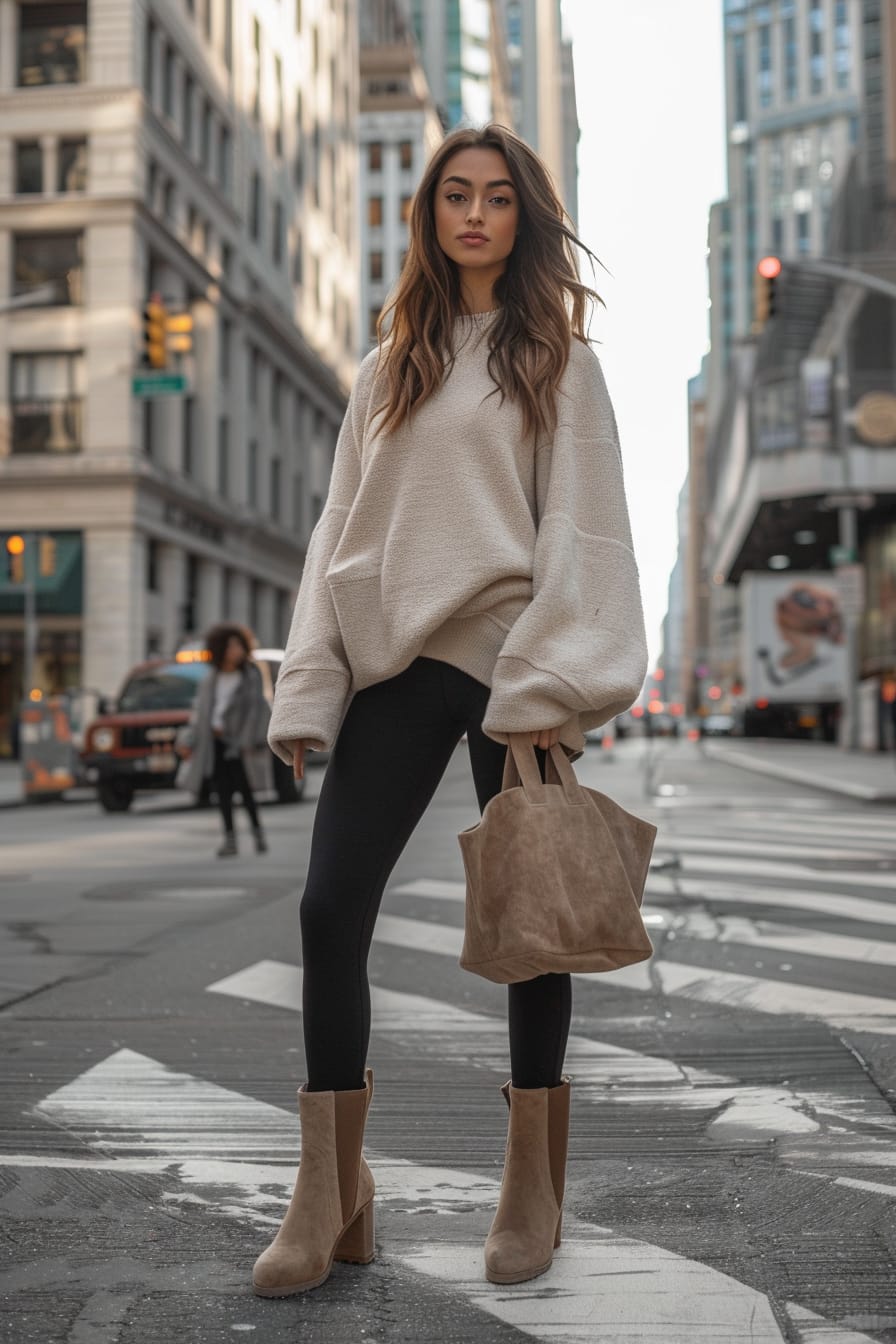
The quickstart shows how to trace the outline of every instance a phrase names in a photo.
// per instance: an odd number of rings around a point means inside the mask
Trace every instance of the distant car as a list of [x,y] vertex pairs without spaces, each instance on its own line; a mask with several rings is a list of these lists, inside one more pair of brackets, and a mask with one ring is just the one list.
[[733,715],[725,713],[709,714],[701,720],[701,732],[703,736],[725,736],[732,735],[736,730],[736,721]]
[[[87,728],[81,755],[86,779],[97,788],[98,801],[106,812],[128,811],[138,790],[174,789],[181,757],[177,749],[178,732],[188,723],[201,680],[209,673],[210,663],[200,648],[181,649],[172,659],[153,659],[137,665],[130,671],[116,702],[105,706]],[[304,780],[294,781],[291,768],[269,752],[269,777],[266,783],[283,803],[298,801],[304,792]],[[261,672],[265,694],[270,701],[283,651],[265,648],[252,654]]]

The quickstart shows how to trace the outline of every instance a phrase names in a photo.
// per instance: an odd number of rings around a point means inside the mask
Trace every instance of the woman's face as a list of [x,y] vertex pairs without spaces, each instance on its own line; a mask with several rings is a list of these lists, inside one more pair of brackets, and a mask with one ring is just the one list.
[[465,148],[450,157],[443,168],[434,197],[434,219],[438,243],[446,255],[460,267],[484,271],[490,268],[498,275],[504,272],[507,258],[513,249],[519,223],[519,196],[512,183],[508,165],[501,152],[490,148]]
[[230,671],[241,667],[247,656],[245,648],[241,640],[235,636],[230,636],[225,651],[222,666]]

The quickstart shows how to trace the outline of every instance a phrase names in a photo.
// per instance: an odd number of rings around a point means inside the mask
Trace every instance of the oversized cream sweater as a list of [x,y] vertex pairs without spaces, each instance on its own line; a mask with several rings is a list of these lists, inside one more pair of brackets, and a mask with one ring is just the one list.
[[584,745],[583,730],[599,726],[630,706],[643,685],[647,655],[638,574],[631,537],[616,424],[600,366],[590,347],[574,339],[559,393],[557,426],[552,436],[525,434],[519,407],[501,397],[487,371],[487,331],[495,315],[486,313],[456,319],[455,356],[441,387],[398,432],[378,433],[383,387],[375,349],[362,361],[339,436],[326,506],[312,533],[276,692],[269,734],[271,747],[288,762],[291,742],[303,738],[313,750],[331,748],[354,692],[396,675],[420,655],[449,662],[491,688],[482,730],[504,743],[506,734],[561,726],[561,740],[576,757]]

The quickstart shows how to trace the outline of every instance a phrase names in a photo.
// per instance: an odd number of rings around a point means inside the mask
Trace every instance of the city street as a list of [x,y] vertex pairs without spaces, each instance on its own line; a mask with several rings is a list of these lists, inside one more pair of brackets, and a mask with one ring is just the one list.
[[374,1340],[440,1344],[538,1339],[669,1344],[851,1344],[896,1341],[896,829],[893,806],[839,798],[705,756],[698,742],[619,742],[613,757],[591,744],[577,774],[660,826],[644,909],[656,953],[649,962],[603,976],[576,976],[568,1062],[573,1106],[563,1243],[548,1274],[513,1288],[493,1287],[482,1276],[482,1245],[498,1194],[507,1112],[499,1088],[508,1076],[503,989],[458,969],[464,890],[457,833],[477,818],[465,745],[459,747],[437,795],[390,880],[372,949],[374,1098],[365,1143],[377,1184],[377,1258],[371,1266],[337,1264],[323,1288],[290,1300],[258,1300],[250,1291],[251,1263],[273,1233],[289,1195],[299,1146],[294,1090],[303,1080],[297,910],[322,767],[309,767],[305,802],[264,809],[272,852],[255,858],[244,827],[239,859],[216,861],[217,814],[188,808],[181,793],[140,798],[131,813],[108,817],[89,801],[2,810],[2,1204],[6,1245],[0,1337],[11,1344],[205,1344],[247,1334],[264,1344]]

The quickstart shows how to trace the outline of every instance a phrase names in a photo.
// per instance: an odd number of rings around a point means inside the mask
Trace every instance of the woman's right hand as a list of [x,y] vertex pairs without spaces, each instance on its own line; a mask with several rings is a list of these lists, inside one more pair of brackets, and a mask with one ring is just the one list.
[[297,740],[292,743],[293,751],[293,770],[295,779],[302,779],[304,772],[304,763],[305,745],[304,740]]

